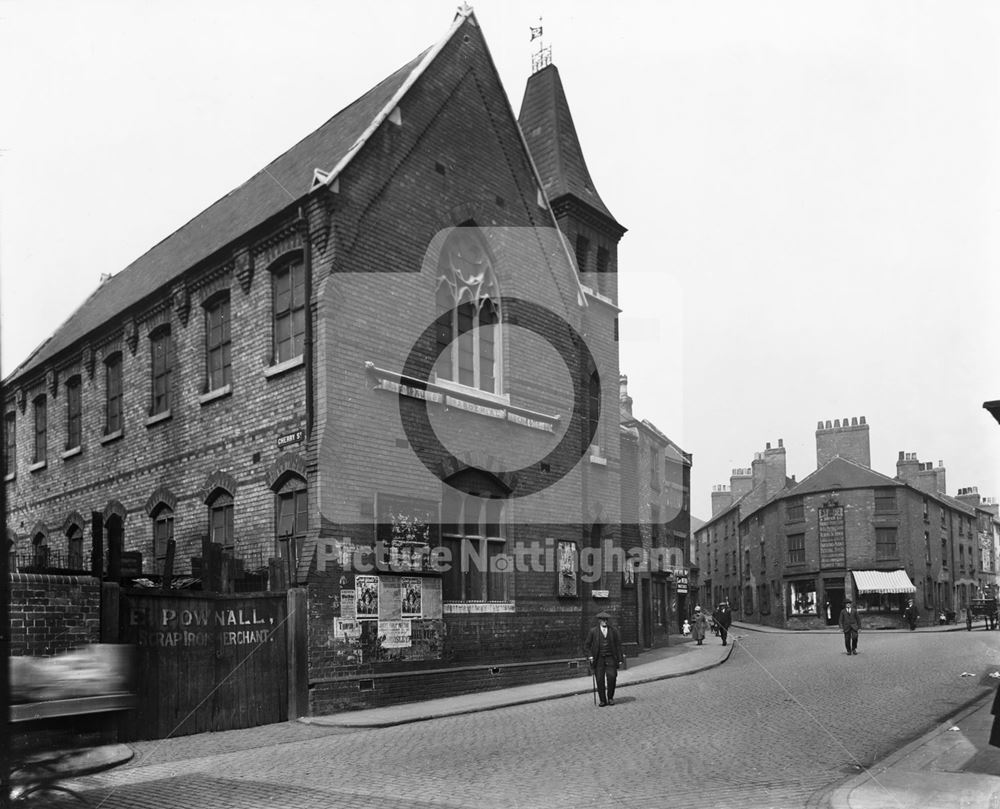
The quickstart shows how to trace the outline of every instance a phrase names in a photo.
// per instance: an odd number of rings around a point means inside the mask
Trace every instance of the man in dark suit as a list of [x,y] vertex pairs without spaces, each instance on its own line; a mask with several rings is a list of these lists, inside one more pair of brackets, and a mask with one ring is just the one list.
[[722,645],[727,645],[727,635],[732,622],[732,614],[729,605],[727,601],[723,601],[716,609],[713,614],[713,618],[716,624],[719,628],[719,633],[722,639]]
[[859,614],[851,599],[845,599],[844,605],[839,618],[839,625],[841,630],[844,634],[844,641],[847,655],[857,655],[858,635],[861,628],[861,623]]
[[598,625],[591,628],[583,647],[588,657],[588,661],[595,675],[600,707],[614,704],[614,697],[618,668],[625,662],[620,637],[617,629],[609,625],[610,615],[603,611],[597,614]]

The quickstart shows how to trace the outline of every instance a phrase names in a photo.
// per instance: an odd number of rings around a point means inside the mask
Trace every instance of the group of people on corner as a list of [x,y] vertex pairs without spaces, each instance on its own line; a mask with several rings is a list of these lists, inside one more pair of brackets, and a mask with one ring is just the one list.
[[[712,629],[721,637],[722,645],[727,645],[728,632],[732,622],[732,614],[728,602],[722,602],[712,614]],[[702,645],[710,626],[709,621],[700,606],[696,606],[691,624],[691,635],[698,645]]]

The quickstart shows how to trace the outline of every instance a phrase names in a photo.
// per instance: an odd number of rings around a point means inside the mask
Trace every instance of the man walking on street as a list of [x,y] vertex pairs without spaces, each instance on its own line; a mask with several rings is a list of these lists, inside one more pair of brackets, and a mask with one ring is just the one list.
[[845,648],[848,655],[857,655],[858,634],[861,627],[860,617],[855,606],[850,599],[846,599],[839,618],[839,625],[844,635]]
[[910,630],[915,630],[919,614],[917,609],[914,605],[913,599],[909,600],[904,613],[909,626]]
[[712,616],[719,629],[719,633],[722,640],[722,645],[727,645],[727,638],[729,629],[732,621],[732,617],[729,605],[727,601],[723,601],[716,609]]
[[610,614],[603,611],[597,614],[598,626],[592,627],[583,646],[588,657],[588,662],[594,673],[601,707],[614,704],[614,697],[618,668],[624,661],[620,636],[616,628],[609,626]]

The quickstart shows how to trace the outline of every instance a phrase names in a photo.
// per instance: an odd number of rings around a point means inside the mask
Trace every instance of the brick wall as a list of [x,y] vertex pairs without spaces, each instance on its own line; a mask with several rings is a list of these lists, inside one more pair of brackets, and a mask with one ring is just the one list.
[[10,604],[11,656],[52,656],[100,641],[100,615],[101,583],[96,579],[85,576],[70,576],[39,574],[13,573],[10,577]]

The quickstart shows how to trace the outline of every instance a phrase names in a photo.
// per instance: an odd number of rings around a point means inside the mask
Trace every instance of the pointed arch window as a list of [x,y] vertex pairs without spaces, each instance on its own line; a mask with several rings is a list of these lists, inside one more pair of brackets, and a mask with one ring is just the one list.
[[501,394],[500,296],[491,259],[482,235],[476,227],[467,225],[453,230],[445,242],[439,260],[436,297],[437,311],[437,344],[440,351],[435,369],[437,380],[445,380],[493,394]]
[[222,489],[218,489],[209,501],[209,519],[210,541],[214,544],[220,544],[226,553],[233,555],[235,550],[234,527],[234,499],[231,493]]
[[68,567],[73,570],[83,570],[83,530],[81,526],[75,523],[67,530]]
[[275,512],[275,525],[277,556],[294,568],[300,558],[305,539],[308,522],[308,488],[305,480],[297,476],[290,476],[276,493]]
[[154,510],[151,515],[153,522],[153,550],[156,572],[162,573],[167,554],[168,544],[170,540],[174,539],[174,512],[167,504],[161,503]]
[[48,539],[46,534],[42,532],[37,532],[32,539],[32,562],[35,567],[40,568],[48,567],[49,561],[49,552]]

